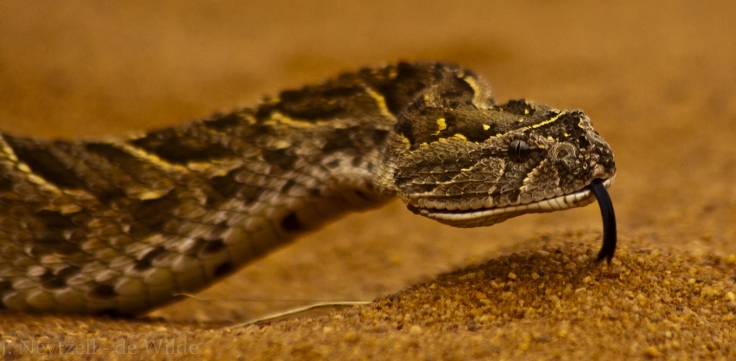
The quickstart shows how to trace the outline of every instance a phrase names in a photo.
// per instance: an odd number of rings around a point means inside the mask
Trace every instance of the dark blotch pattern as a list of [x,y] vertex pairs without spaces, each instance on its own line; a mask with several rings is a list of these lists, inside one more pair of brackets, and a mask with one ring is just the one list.
[[204,255],[214,254],[223,250],[227,247],[222,239],[209,240],[202,238],[198,238],[193,246],[186,250],[186,255],[193,257],[198,257]]
[[444,107],[453,108],[453,109],[461,105],[472,105],[472,102],[475,92],[466,81],[456,77],[452,77],[453,81],[446,85],[441,94],[441,99]]
[[8,291],[13,289],[12,284],[12,282],[5,280],[0,280],[0,295],[1,295]]
[[54,253],[69,255],[81,252],[79,245],[68,240],[65,234],[71,234],[71,231],[79,228],[71,219],[66,216],[54,211],[43,210],[36,213],[36,220],[44,226],[43,229],[36,230],[36,239],[32,252],[39,255],[43,254]]
[[207,197],[207,205],[213,206],[221,202],[234,198],[245,186],[235,180],[237,174],[242,170],[238,169],[234,169],[223,176],[215,176],[210,179],[210,183],[213,193]]
[[139,271],[143,271],[151,268],[153,260],[160,255],[165,253],[166,251],[164,247],[159,246],[150,251],[143,256],[140,260],[136,261],[135,269]]
[[47,143],[24,138],[18,138],[10,136],[5,136],[5,140],[12,149],[19,160],[28,165],[33,172],[39,175],[47,181],[61,188],[72,189],[79,189],[84,188],[84,184],[72,170],[68,169],[57,159],[46,150],[53,143]]
[[[474,122],[461,122],[456,119],[456,115],[449,113],[445,113],[444,116],[447,128],[437,135],[430,138],[431,141],[435,141],[439,138],[443,136],[445,137],[456,134],[462,134],[468,141],[475,142],[482,142],[497,133],[491,131],[493,128],[487,130],[482,127],[486,123]],[[491,128],[497,125],[493,124],[492,123]]]
[[117,199],[127,197],[125,191],[119,188],[110,187],[101,192],[94,192],[99,201],[104,204],[107,204]]
[[338,117],[350,111],[345,105],[355,102],[356,98],[366,95],[362,87],[354,85],[347,85],[341,86],[336,84],[329,87],[321,86],[305,87],[299,90],[285,91],[278,95],[281,101],[275,106],[279,111],[287,116],[303,120],[313,121]]
[[282,186],[281,191],[282,193],[286,193],[295,186],[298,184],[292,180],[289,180]]
[[257,201],[265,189],[259,187],[251,186],[238,182],[236,178],[240,172],[245,171],[240,169],[234,169],[224,176],[217,176],[212,178],[210,184],[214,193],[208,196],[207,205],[212,206],[230,199],[237,198],[245,202],[246,205],[250,205]]
[[153,154],[169,162],[177,164],[185,164],[189,162],[197,162],[208,161],[213,159],[234,158],[238,156],[233,150],[208,138],[203,134],[195,134],[179,133],[174,129],[167,129],[151,133],[142,138],[131,141],[131,144]]
[[379,145],[384,143],[385,142],[387,137],[388,137],[389,132],[384,130],[372,130],[370,136],[372,138],[373,144]]
[[116,297],[116,294],[112,285],[104,284],[99,284],[89,292],[89,297],[96,298],[106,300]]
[[216,240],[211,240],[206,242],[204,247],[203,248],[203,252],[206,254],[214,254],[219,252],[226,248],[226,246],[223,240],[221,239],[214,239]]
[[584,135],[580,135],[578,138],[578,143],[580,148],[582,149],[586,149],[590,146],[590,142],[588,140]]
[[[126,172],[135,171],[130,173],[142,173],[144,169],[147,171],[151,168],[145,162],[138,159],[132,155],[107,143],[93,142],[82,144],[84,150],[96,156],[102,157],[103,161],[107,161],[109,166],[121,169]],[[128,197],[124,190],[112,184],[109,178],[110,175],[103,172],[97,172],[93,174],[87,173],[85,178],[89,184],[87,190],[95,194],[101,203],[108,203],[114,201],[115,199]],[[57,143],[56,146],[60,148],[68,148],[72,146],[68,143]]]
[[330,161],[324,164],[329,168],[338,168],[340,165],[340,161],[336,159],[331,161]]
[[411,145],[415,145],[417,141],[414,135],[413,127],[410,121],[404,120],[399,120],[395,126],[395,131],[407,139]]
[[47,289],[58,289],[62,288],[67,287],[67,279],[77,274],[80,270],[80,268],[75,266],[68,266],[53,274],[49,269],[41,278],[42,286]]
[[356,147],[356,143],[351,138],[351,134],[352,132],[348,129],[336,129],[335,131],[330,133],[331,134],[326,134],[326,139],[325,144],[321,149],[326,153],[331,153],[333,152]]
[[263,122],[269,119],[270,119],[272,113],[276,108],[275,109],[275,104],[270,102],[267,99],[264,103],[259,106],[255,113],[255,117],[258,122]]
[[264,160],[268,163],[279,167],[283,169],[291,169],[295,163],[298,157],[290,153],[293,153],[288,149],[281,149],[273,150],[264,148],[262,151],[262,156]]
[[225,262],[215,268],[213,275],[216,278],[220,278],[228,275],[232,273],[235,269],[231,263],[229,262]]
[[[331,153],[348,150],[356,150],[358,155],[366,151],[373,149],[377,145],[383,144],[388,135],[388,131],[380,130],[370,130],[362,129],[349,128],[345,129],[337,129],[325,135],[325,143],[321,150],[325,153]],[[360,133],[360,137],[355,135]]]
[[137,205],[131,208],[131,214],[136,217],[137,220],[153,229],[160,229],[167,221],[171,219],[175,209],[182,203],[176,196],[176,191],[172,191],[160,198],[140,201]]
[[255,203],[260,197],[264,193],[264,189],[256,187],[246,187],[239,193],[240,199],[244,201],[246,205],[251,205]]
[[545,113],[544,113],[542,117],[544,119],[551,119],[559,115],[560,113],[557,111],[549,111]]
[[121,314],[120,310],[112,309],[105,309],[98,311],[95,316],[102,317],[117,318],[125,316],[133,316],[131,315],[127,315]]
[[47,230],[63,230],[78,227],[71,219],[64,215],[60,213],[55,211],[45,210],[40,210],[36,215],[38,221],[42,222]]
[[200,252],[205,246],[207,242],[208,241],[202,238],[197,238],[194,244],[190,248],[186,250],[185,254],[192,257],[198,257],[200,253]]
[[151,234],[153,231],[152,229],[146,226],[139,223],[132,223],[128,229],[127,234],[131,237],[137,239],[143,238]]
[[9,176],[5,174],[0,174],[0,192],[4,192],[11,191],[13,183]]
[[[5,280],[0,280],[0,298],[1,298],[8,292],[13,290],[12,283],[12,282]],[[0,309],[4,309],[5,308],[4,304],[0,301]]]
[[206,128],[211,129],[216,131],[225,132],[229,131],[243,123],[243,118],[237,113],[230,113],[228,114],[220,114],[216,115],[213,119],[204,121],[203,123]]
[[530,115],[528,116],[534,115],[535,109],[528,103],[527,103],[525,99],[521,99],[517,100],[511,100],[507,103],[499,107],[504,111],[513,114],[521,116]]
[[290,232],[297,232],[305,230],[305,228],[298,219],[295,213],[291,213],[283,218],[281,222],[281,226],[285,231]]
[[142,168],[142,165],[146,164],[144,160],[139,159],[131,154],[110,144],[92,142],[85,145],[86,150],[107,159],[111,163],[123,169],[137,170]]
[[[426,67],[418,67],[412,64],[406,63],[400,63],[395,67],[383,69],[386,75],[377,77],[373,76],[367,80],[372,86],[380,91],[385,96],[385,100],[388,108],[392,114],[398,114],[416,97],[417,93],[425,89],[429,84],[433,83],[438,76],[436,68]],[[396,75],[393,79],[386,76],[392,71],[395,71]],[[364,72],[364,76],[369,75]]]
[[360,198],[368,201],[372,201],[373,200],[361,191],[359,190],[354,190],[353,193]]
[[56,233],[48,233],[37,238],[35,244],[32,249],[33,254],[38,256],[46,254],[55,253],[66,255],[78,254],[82,251],[78,244],[68,241],[61,232]]

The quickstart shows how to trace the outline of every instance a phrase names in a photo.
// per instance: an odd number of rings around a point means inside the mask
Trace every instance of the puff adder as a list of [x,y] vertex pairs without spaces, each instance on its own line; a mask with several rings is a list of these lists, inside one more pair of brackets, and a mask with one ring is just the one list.
[[175,294],[196,291],[277,247],[345,212],[374,207],[398,195],[414,213],[457,227],[487,226],[529,212],[545,212],[586,205],[594,201],[588,184],[597,179],[609,187],[616,173],[612,150],[593,128],[588,117],[580,110],[561,110],[522,99],[495,105],[489,86],[472,71],[445,63],[402,63],[343,74],[320,84],[283,92],[256,105],[188,124],[135,135],[104,140],[47,141],[0,134],[0,308],[37,312],[136,315],[173,300]]

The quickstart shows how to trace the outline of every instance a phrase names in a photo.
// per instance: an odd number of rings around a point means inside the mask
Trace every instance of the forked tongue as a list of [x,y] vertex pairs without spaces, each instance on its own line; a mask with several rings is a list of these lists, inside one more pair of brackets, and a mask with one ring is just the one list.
[[599,262],[605,259],[610,264],[615,252],[617,240],[616,220],[612,202],[606,188],[603,184],[603,180],[599,179],[594,179],[589,186],[595,196],[600,207],[603,223],[603,243],[595,262]]

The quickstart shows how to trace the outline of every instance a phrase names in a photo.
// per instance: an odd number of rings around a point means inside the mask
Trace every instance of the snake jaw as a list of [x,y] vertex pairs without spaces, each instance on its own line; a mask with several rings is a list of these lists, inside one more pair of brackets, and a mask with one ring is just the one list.
[[[414,213],[452,226],[466,228],[492,225],[523,214],[549,212],[585,206],[594,202],[595,196],[590,185],[594,179],[584,187],[574,192],[531,203],[501,207],[461,210],[456,210],[425,208],[418,206],[417,202],[408,203],[407,208]],[[603,187],[608,188],[614,183],[615,175],[604,179],[599,178]]]

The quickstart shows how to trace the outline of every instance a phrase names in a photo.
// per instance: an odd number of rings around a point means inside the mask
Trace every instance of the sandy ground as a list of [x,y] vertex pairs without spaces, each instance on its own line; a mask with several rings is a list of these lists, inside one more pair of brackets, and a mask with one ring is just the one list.
[[[736,34],[732,18],[736,5],[728,2],[611,5],[607,2],[367,2],[322,1],[314,5],[252,1],[102,3],[93,1],[50,5],[0,1],[0,131],[49,138],[97,137],[178,123],[256,101],[265,94],[319,80],[340,71],[401,60],[445,60],[471,67],[491,81],[499,101],[524,97],[560,107],[584,109],[615,152],[619,173],[611,192],[619,222],[619,251],[611,266],[589,266],[600,244],[601,220],[596,206],[550,214],[525,216],[488,228],[459,231],[413,215],[397,202],[375,211],[349,216],[266,257],[204,292],[135,320],[0,313],[0,356],[9,359],[33,357],[38,350],[55,359],[138,359],[145,356],[174,359],[507,359],[736,358],[736,227],[736,192],[731,185],[736,174]],[[246,327],[229,327],[272,312],[324,300],[376,300],[369,305]]]

